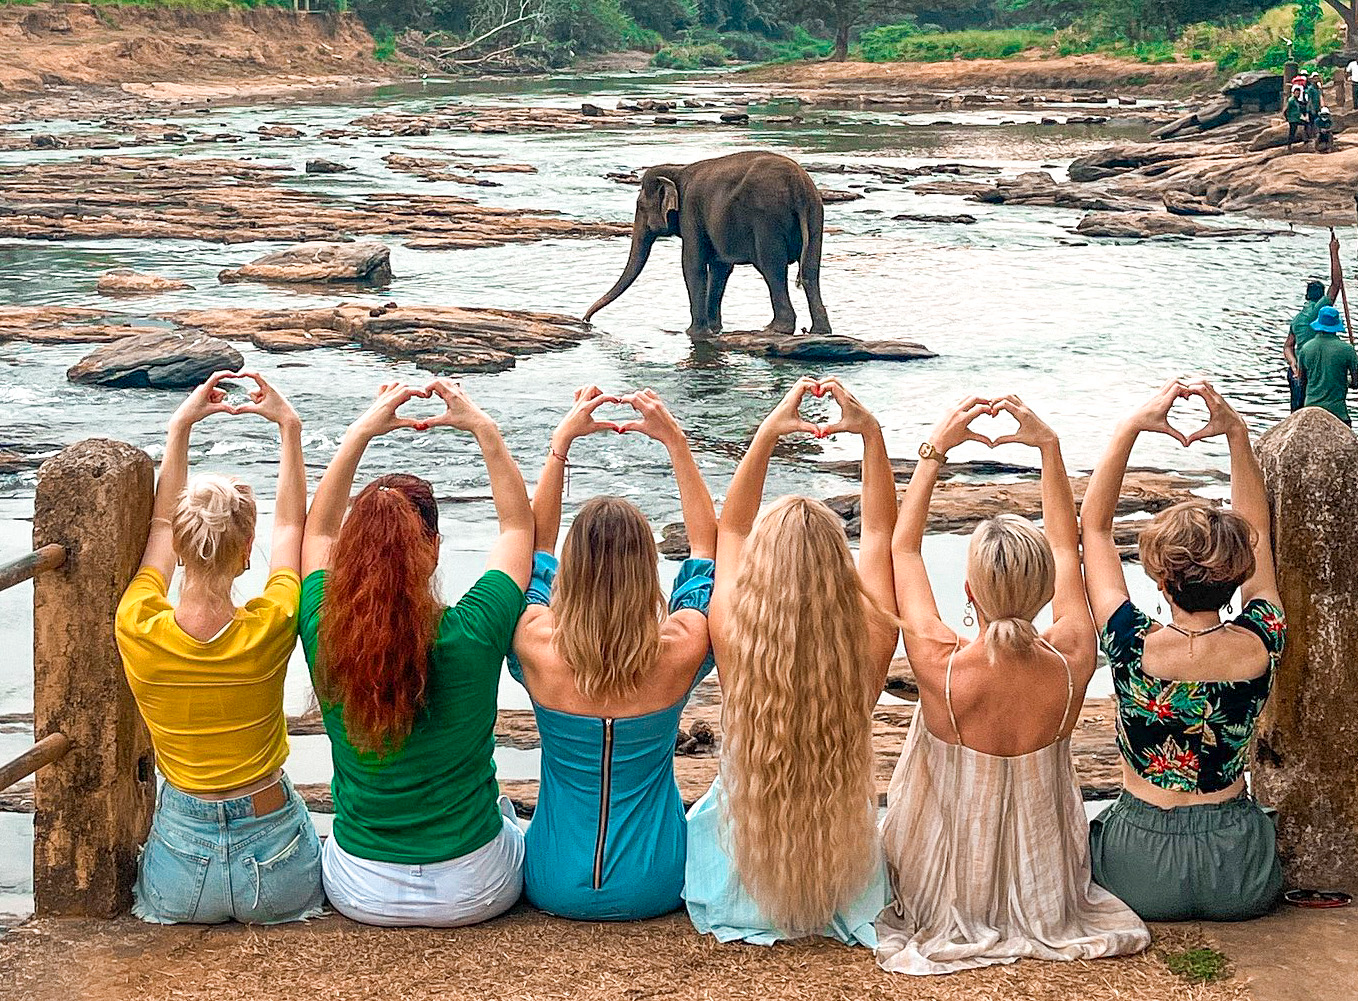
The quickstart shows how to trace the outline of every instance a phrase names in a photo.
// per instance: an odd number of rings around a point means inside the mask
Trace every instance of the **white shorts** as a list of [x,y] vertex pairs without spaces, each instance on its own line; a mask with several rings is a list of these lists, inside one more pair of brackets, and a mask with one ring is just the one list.
[[500,797],[501,812],[505,815],[501,833],[489,843],[462,857],[432,864],[412,865],[362,859],[345,852],[332,836],[326,840],[322,856],[323,879],[327,897],[335,910],[352,919],[370,925],[451,927],[478,923],[503,913],[518,900],[523,887],[524,836],[507,798]]

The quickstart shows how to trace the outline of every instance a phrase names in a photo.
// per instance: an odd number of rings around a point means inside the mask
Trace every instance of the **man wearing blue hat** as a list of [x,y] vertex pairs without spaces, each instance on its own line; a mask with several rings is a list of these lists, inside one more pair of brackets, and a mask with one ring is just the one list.
[[1325,306],[1319,310],[1316,320],[1311,324],[1314,335],[1299,349],[1298,358],[1305,381],[1305,406],[1323,408],[1352,427],[1352,420],[1346,404],[1346,393],[1351,388],[1358,389],[1358,354],[1352,344],[1343,340],[1338,336],[1346,330],[1339,311],[1332,306]]
[[1290,393],[1290,409],[1295,412],[1305,405],[1305,385],[1298,358],[1300,350],[1314,335],[1313,324],[1321,308],[1333,305],[1342,284],[1342,269],[1339,253],[1339,243],[1332,230],[1329,248],[1330,254],[1330,279],[1328,291],[1321,281],[1314,279],[1308,281],[1303,308],[1293,317],[1283,348]]

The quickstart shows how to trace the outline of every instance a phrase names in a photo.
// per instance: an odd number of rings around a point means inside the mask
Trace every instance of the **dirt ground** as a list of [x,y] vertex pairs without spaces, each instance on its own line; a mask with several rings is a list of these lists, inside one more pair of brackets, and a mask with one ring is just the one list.
[[911,89],[993,92],[1033,92],[1047,90],[1098,90],[1113,93],[1180,98],[1217,89],[1219,73],[1212,62],[1160,64],[1153,65],[1092,54],[1066,57],[994,60],[958,60],[928,63],[897,62],[889,63],[804,61],[763,66],[738,74],[739,79],[765,83],[784,83],[794,87],[842,89],[864,91]]
[[[1251,998],[1244,976],[1194,985],[1169,970],[1161,956],[1206,943],[1200,929],[1192,926],[1157,929],[1155,947],[1141,956],[1074,963],[1025,962],[942,977],[918,978],[881,972],[867,951],[819,940],[763,947],[719,943],[695,933],[683,913],[627,925],[569,922],[522,907],[485,925],[453,930],[367,928],[334,915],[304,925],[259,929],[230,925],[209,928],[148,926],[128,917],[114,922],[32,921],[0,939],[0,996],[10,1001],[221,1001],[234,998],[309,1001],[428,998],[601,1001],[700,1001],[704,999],[991,1001],[1244,1001]],[[1275,1001],[1300,1001],[1300,994]]]
[[113,87],[140,96],[204,100],[252,94],[281,93],[301,87],[357,86],[393,76],[400,69],[373,59],[373,39],[357,19],[351,15],[299,14],[277,8],[207,12],[145,6],[96,6],[80,4],[0,5],[0,49],[9,55],[0,62],[0,99],[13,99],[56,86]]

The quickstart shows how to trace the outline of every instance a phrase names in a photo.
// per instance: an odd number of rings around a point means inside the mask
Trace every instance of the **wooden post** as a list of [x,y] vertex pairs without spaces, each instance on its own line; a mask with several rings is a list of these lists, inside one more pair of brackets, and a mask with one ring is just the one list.
[[124,676],[112,629],[118,600],[139,564],[149,527],[155,477],[148,455],[128,444],[92,438],[65,449],[40,467],[35,502],[34,549],[56,543],[66,550],[64,566],[38,575],[34,583],[34,736],[38,739],[60,731],[71,741],[71,752],[35,775],[34,864],[34,903],[38,915],[112,917],[129,910],[139,848],[148,830],[155,797],[154,761],[149,739]]
[[1351,750],[1358,742],[1358,713],[1354,713],[1358,679],[1358,619],[1354,615],[1354,595],[1358,593],[1358,562],[1352,558],[1358,543],[1358,437],[1338,419],[1320,408],[1303,408],[1259,439],[1257,450],[1266,481],[1273,521],[1273,546],[1288,632],[1286,647],[1266,709],[1260,720],[1251,787],[1262,803],[1278,809],[1278,843],[1288,886],[1358,891],[1358,758]]

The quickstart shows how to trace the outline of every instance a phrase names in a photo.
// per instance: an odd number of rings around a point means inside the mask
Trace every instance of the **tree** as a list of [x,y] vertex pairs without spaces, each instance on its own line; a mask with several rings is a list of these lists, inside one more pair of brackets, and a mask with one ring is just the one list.
[[922,11],[935,11],[974,6],[974,0],[782,0],[776,11],[777,16],[794,23],[821,22],[834,33],[834,46],[830,58],[833,62],[847,60],[850,35],[853,28],[873,24],[895,23],[915,17]]
[[1358,45],[1358,0],[1352,0],[1347,4],[1339,0],[1325,0],[1326,3],[1338,13],[1345,25],[1345,42],[1343,47],[1345,52],[1353,52]]

